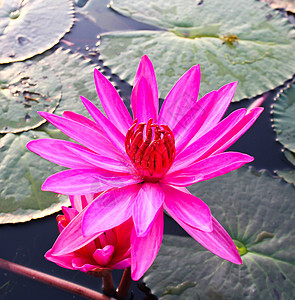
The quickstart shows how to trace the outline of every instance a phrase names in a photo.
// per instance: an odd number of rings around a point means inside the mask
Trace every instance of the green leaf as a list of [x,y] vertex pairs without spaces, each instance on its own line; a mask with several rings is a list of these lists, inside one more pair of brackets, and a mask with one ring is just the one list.
[[[283,178],[286,182],[291,183],[295,185],[295,171],[294,169],[291,169],[287,170],[277,170],[276,173],[279,176]],[[295,153],[289,151],[285,149],[284,152],[284,154],[287,160],[292,164],[294,164],[293,165],[295,169]]]
[[48,2],[41,0],[26,0],[22,1],[16,0],[2,0],[0,4],[1,8],[0,13],[0,42],[1,46],[0,53],[0,63],[6,63],[24,60],[43,52],[57,44],[64,34],[69,31],[73,23],[73,13],[72,2],[68,0],[52,0]]
[[4,66],[0,66],[0,133],[14,132],[14,133],[28,130],[39,126],[46,121],[36,112],[43,111],[52,112],[56,109],[61,97],[61,84],[59,79],[53,71],[49,68],[44,67],[42,63],[34,63],[34,61],[27,61]]
[[199,183],[189,188],[192,193],[207,203],[213,214],[224,227],[235,241],[237,247],[242,255],[243,265],[236,265],[217,257],[190,238],[171,236],[165,236],[160,252],[154,263],[143,280],[161,300],[184,299],[293,299],[295,295],[295,221],[294,216],[295,204],[294,197],[295,191],[294,187],[277,178],[273,178],[266,172],[257,172],[252,169],[241,168],[226,175],[204,182]]
[[281,84],[293,75],[295,67],[294,36],[294,31],[286,18],[282,17],[280,13],[269,8],[258,1],[241,0],[237,6],[235,0],[221,2],[216,0],[204,1],[200,6],[197,1],[185,1],[181,0],[165,1],[138,1],[116,0],[111,3],[111,7],[122,14],[168,31],[132,31],[107,33],[102,35],[98,47],[105,65],[111,68],[113,73],[132,84],[141,55],[147,54],[154,64],[161,98],[164,98],[180,76],[192,66],[199,63],[202,71],[202,80],[200,94],[203,95],[229,82],[238,80],[239,82],[234,101],[255,96],[273,88]]
[[71,54],[69,50],[63,50],[60,48],[54,52],[43,54],[28,61],[0,67],[0,133],[15,132],[19,132],[38,127],[46,121],[36,113],[39,111],[48,111],[60,115],[65,111],[68,110],[85,115],[89,115],[78,95],[83,95],[91,100],[103,111],[100,101],[98,100],[93,77],[94,66],[89,59],[85,59],[81,54]]
[[291,151],[295,153],[295,84],[291,84],[286,90],[280,92],[276,99],[273,109],[273,116],[274,128],[276,132],[278,141],[285,147]]
[[46,178],[54,173],[63,170],[63,168],[41,158],[27,149],[26,145],[30,140],[42,138],[49,138],[50,136],[43,132],[35,131],[32,130],[21,134],[14,134],[10,133],[1,138],[0,143],[0,184],[1,188],[0,199],[0,223],[10,223],[23,222],[49,215],[60,210],[62,205],[69,205],[68,197],[49,192],[41,192],[41,186]]
[[62,115],[63,111],[69,110],[83,115],[90,116],[79,97],[80,94],[92,101],[99,109],[103,111],[102,106],[98,98],[95,87],[93,75],[93,72],[96,66],[88,59],[86,59],[79,53],[71,54],[69,50],[63,50],[59,47],[56,51],[49,55],[45,55],[45,54],[38,58],[42,64],[54,70],[55,74],[59,76],[62,84],[62,98],[57,109],[56,108],[55,114]]

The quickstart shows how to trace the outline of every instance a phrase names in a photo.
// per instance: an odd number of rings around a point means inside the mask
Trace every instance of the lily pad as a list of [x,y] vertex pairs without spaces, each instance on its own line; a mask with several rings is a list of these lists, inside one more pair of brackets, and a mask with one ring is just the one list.
[[288,11],[295,13],[295,1],[293,0],[262,0],[263,2],[267,2],[269,6],[276,9],[277,8],[282,8]]
[[25,131],[39,126],[46,121],[36,112],[39,111],[53,112],[56,108],[61,98],[61,84],[59,79],[51,69],[45,67],[40,63],[37,64],[33,62],[27,61],[5,66],[0,66],[0,133],[17,132]]
[[180,76],[194,64],[200,64],[202,71],[202,82],[199,94],[203,95],[229,82],[238,80],[239,84],[233,101],[256,96],[281,84],[293,75],[295,67],[294,37],[295,32],[287,18],[282,17],[280,13],[257,1],[241,0],[237,6],[235,0],[225,1],[220,6],[220,1],[215,0],[207,1],[191,1],[175,0],[171,1],[115,0],[110,4],[113,9],[122,14],[150,25],[158,26],[161,30],[114,32],[103,34],[98,44],[98,48],[105,65],[111,68],[113,73],[132,84],[135,72],[140,58],[143,54],[148,54],[154,65],[160,91],[160,97],[164,98]]
[[154,263],[143,280],[161,300],[186,299],[295,299],[295,247],[295,221],[294,217],[295,203],[294,198],[295,190],[293,186],[285,183],[278,178],[273,178],[265,172],[257,172],[252,169],[242,168],[221,177],[197,184],[189,188],[191,192],[205,201],[211,209],[212,213],[225,228],[234,240],[243,260],[243,265],[236,265],[215,256],[190,238],[184,237],[165,236],[160,252]]
[[275,100],[275,103],[273,107],[273,115],[274,129],[277,135],[277,140],[285,147],[291,151],[295,153],[295,84],[293,83],[285,90],[281,90]]
[[61,205],[69,205],[68,196],[62,196],[54,193],[41,191],[41,186],[47,177],[54,173],[62,170],[63,168],[45,160],[38,159],[38,157],[27,149],[26,145],[30,140],[42,138],[49,138],[50,136],[43,132],[33,130],[20,134],[14,134],[10,133],[1,138],[0,143],[0,159],[1,163],[0,170],[0,223],[12,223],[23,222],[38,218],[43,217],[61,210]]
[[68,0],[52,0],[50,3],[42,0],[26,0],[22,1],[16,0],[2,0],[0,3],[1,8],[0,13],[0,42],[1,46],[0,53],[0,63],[6,63],[25,60],[43,52],[57,44],[64,34],[69,31],[73,23],[73,13],[72,2]]
[[63,50],[60,48],[49,55],[45,55],[45,54],[38,58],[43,65],[49,69],[54,69],[55,74],[59,76],[62,84],[62,98],[57,109],[56,108],[55,114],[62,115],[63,112],[68,110],[85,115],[89,115],[82,102],[80,99],[79,95],[82,95],[95,103],[96,106],[103,111],[102,107],[97,95],[94,83],[93,72],[97,66],[91,63],[91,61],[80,54],[77,53],[71,54],[70,50]]
[[279,176],[283,178],[286,182],[291,183],[295,185],[295,155],[294,153],[289,151],[285,149],[284,152],[284,154],[286,158],[294,167],[294,169],[284,170],[277,170],[276,173]]

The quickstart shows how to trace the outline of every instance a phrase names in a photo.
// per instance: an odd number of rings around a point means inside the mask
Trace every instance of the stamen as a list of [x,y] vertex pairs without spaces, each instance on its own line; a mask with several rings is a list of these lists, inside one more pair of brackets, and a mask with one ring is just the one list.
[[141,123],[137,124],[137,120],[136,118],[126,135],[125,144],[126,152],[137,170],[138,170],[140,175],[144,180],[156,182],[170,169],[175,157],[175,142],[173,134],[170,128],[166,125],[153,124],[152,119],[149,119],[147,123]]

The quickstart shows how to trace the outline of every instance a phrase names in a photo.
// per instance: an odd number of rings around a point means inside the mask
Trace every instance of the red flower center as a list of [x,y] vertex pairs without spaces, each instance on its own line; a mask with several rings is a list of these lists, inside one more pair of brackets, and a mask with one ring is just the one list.
[[139,174],[144,181],[149,181],[156,182],[170,169],[175,157],[175,140],[171,129],[166,125],[152,124],[153,120],[151,119],[146,123],[141,123],[137,124],[137,119],[135,119],[132,126],[131,126],[126,135],[125,142],[125,150]]

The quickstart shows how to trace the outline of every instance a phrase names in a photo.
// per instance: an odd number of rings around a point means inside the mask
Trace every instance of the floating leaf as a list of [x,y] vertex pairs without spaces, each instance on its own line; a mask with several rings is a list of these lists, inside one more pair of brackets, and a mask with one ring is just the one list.
[[242,257],[243,265],[236,265],[215,256],[190,238],[171,236],[165,236],[159,255],[143,280],[161,300],[186,299],[293,299],[295,294],[295,235],[295,220],[293,216],[295,208],[294,194],[295,190],[293,186],[285,183],[277,178],[273,178],[265,172],[257,172],[251,169],[242,168],[221,177],[197,184],[189,188],[191,192],[205,201],[209,206],[213,214],[231,235]]
[[202,71],[202,81],[200,93],[202,95],[229,82],[238,80],[239,83],[234,100],[256,96],[281,84],[293,75],[295,67],[294,34],[291,24],[278,12],[271,9],[258,1],[241,0],[237,6],[235,0],[223,1],[222,6],[218,0],[204,1],[191,1],[175,0],[171,1],[115,0],[110,4],[113,9],[124,15],[168,31],[132,31],[107,33],[102,35],[98,48],[105,65],[111,68],[113,73],[132,84],[139,60],[142,55],[147,54],[154,64],[160,90],[160,97],[164,98],[180,76],[194,64],[200,64]]
[[60,210],[62,205],[68,205],[68,197],[58,195],[54,193],[41,191],[41,186],[46,178],[54,173],[62,170],[62,167],[56,165],[43,159],[38,159],[38,156],[27,149],[26,145],[30,140],[42,138],[49,138],[50,136],[43,132],[32,130],[18,135],[10,133],[1,138],[0,143],[0,185],[1,189],[0,198],[0,223],[10,223],[23,222],[46,216]]
[[[277,170],[276,173],[279,176],[283,178],[286,182],[291,183],[295,185],[295,171],[294,169],[292,170]],[[295,169],[295,155],[294,153],[289,151],[285,149],[284,152],[284,154],[288,161],[292,164],[294,164],[293,165]]]
[[1,46],[0,53],[0,63],[6,63],[24,60],[43,52],[57,44],[64,34],[69,31],[73,23],[73,13],[72,2],[68,0],[52,0],[48,2],[41,0],[2,0],[0,3],[0,42]]
[[295,84],[292,84],[289,88],[285,90],[280,92],[280,93],[276,99],[273,109],[273,116],[274,128],[277,134],[278,141],[282,144],[288,149],[293,152],[295,152]]
[[267,2],[270,6],[271,7],[276,9],[277,8],[282,8],[292,12],[295,13],[295,1],[293,0],[262,0],[262,2]]
[[56,51],[49,55],[44,55],[40,57],[42,64],[54,70],[55,74],[59,76],[62,84],[62,99],[57,109],[56,108],[55,114],[62,115],[63,111],[69,110],[79,114],[88,115],[88,113],[78,95],[81,95],[96,103],[94,104],[102,110],[102,107],[99,101],[95,102],[95,99],[98,99],[94,83],[93,73],[95,66],[89,59],[85,59],[82,55],[77,53],[71,54],[69,50],[63,50],[59,47]]
[[42,111],[53,112],[57,106],[61,97],[61,84],[59,79],[51,69],[45,67],[40,63],[36,64],[36,63],[28,61],[5,66],[0,66],[0,133],[14,132],[14,133],[28,130],[39,126],[46,121],[36,111]]

